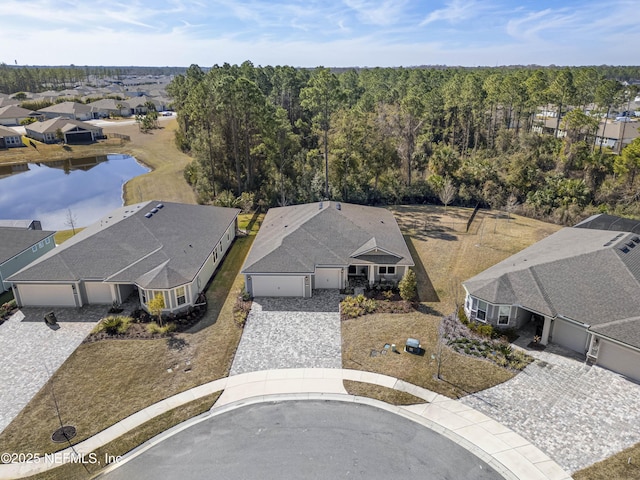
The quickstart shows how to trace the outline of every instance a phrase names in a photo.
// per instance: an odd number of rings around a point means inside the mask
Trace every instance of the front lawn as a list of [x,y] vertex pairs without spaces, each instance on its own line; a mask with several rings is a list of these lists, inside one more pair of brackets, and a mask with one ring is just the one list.
[[[453,398],[459,397],[488,388],[512,378],[516,371],[499,366],[479,356],[458,353],[446,346],[440,348],[438,342],[438,328],[443,317],[456,311],[456,305],[461,305],[464,295],[461,282],[558,230],[558,226],[514,215],[509,218],[497,218],[493,213],[480,210],[467,233],[466,224],[472,209],[432,206],[398,206],[392,208],[416,264],[415,270],[418,283],[419,308],[408,314],[378,313],[342,321],[343,355],[343,366],[393,376]],[[418,338],[425,350],[424,356],[417,356],[402,351],[407,338]],[[396,344],[398,354],[384,348],[385,344]],[[441,374],[438,380],[438,366]]]

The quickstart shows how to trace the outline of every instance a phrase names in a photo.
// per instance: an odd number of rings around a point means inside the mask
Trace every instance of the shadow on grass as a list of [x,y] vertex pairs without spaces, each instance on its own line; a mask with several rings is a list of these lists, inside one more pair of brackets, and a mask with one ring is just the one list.
[[406,235],[404,237],[415,264],[414,268],[416,273],[418,288],[418,299],[422,302],[440,302],[438,295],[428,275],[421,258],[416,249],[410,236]]
[[253,236],[246,237],[236,237],[234,243],[225,256],[221,265],[214,275],[212,280],[208,285],[205,291],[207,300],[207,311],[204,317],[196,324],[191,328],[183,333],[196,333],[216,323],[226,301],[231,292],[234,282],[240,271],[241,267],[255,237]]

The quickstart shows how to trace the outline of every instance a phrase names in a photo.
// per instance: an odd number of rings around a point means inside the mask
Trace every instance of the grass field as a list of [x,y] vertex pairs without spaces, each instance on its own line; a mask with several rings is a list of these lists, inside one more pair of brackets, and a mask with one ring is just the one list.
[[[418,311],[408,314],[375,314],[342,322],[343,364],[345,368],[361,369],[393,376],[454,398],[491,387],[512,377],[514,373],[489,362],[456,353],[447,348],[440,349],[438,345],[438,326],[443,315],[451,314],[464,299],[461,282],[558,230],[558,226],[513,215],[508,219],[495,217],[491,212],[479,211],[468,233],[465,225],[472,210],[463,208],[431,206],[400,206],[391,208],[397,218],[415,262],[421,303]],[[419,338],[426,353],[421,357],[405,353],[379,355],[386,343],[397,345],[400,351],[408,337]],[[441,379],[436,378],[439,366]]]
[[[242,332],[234,320],[232,309],[243,282],[238,272],[249,250],[259,224],[259,217],[249,236],[237,238],[207,291],[208,307],[206,316],[188,332],[177,334],[169,338],[152,340],[110,340],[81,345],[69,358],[20,414],[0,435],[0,451],[21,452],[54,452],[60,447],[50,441],[50,434],[60,426],[53,403],[52,388],[59,405],[62,420],[77,427],[78,433],[73,442],[79,442],[149,405],[182,391],[227,375]],[[247,218],[240,218],[240,224],[247,224]]]

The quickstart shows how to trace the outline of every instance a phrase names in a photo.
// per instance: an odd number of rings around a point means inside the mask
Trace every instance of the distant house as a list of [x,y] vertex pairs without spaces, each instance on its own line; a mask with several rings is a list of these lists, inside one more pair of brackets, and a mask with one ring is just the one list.
[[29,229],[21,226],[0,226],[0,292],[3,292],[11,288],[11,283],[5,280],[10,276],[44,255],[55,247],[54,236],[55,232]]
[[[601,121],[596,133],[595,144],[610,148],[616,153],[620,153],[622,149],[640,135],[638,131],[639,124],[636,122],[609,122]],[[556,127],[557,119],[552,118],[548,118],[533,127],[532,130],[536,133],[553,135]],[[560,127],[557,133],[557,138],[564,138],[567,133]]]
[[37,111],[49,119],[61,117],[76,120],[84,121],[98,118],[98,112],[90,105],[69,101],[67,102],[58,103],[45,108],[40,109]]
[[38,118],[42,116],[42,115],[38,113],[31,110],[25,109],[16,105],[8,105],[0,108],[0,125],[11,126],[20,125],[20,122],[28,118],[33,117]]
[[415,265],[392,212],[385,209],[373,207],[325,201],[314,203],[269,209],[254,242],[241,271],[245,275],[245,289],[251,296],[287,296],[310,297],[315,289],[344,289],[351,280],[367,285],[379,282],[396,282],[401,279],[408,267]]
[[465,312],[469,318],[499,327],[520,328],[532,321],[537,326],[542,345],[552,342],[584,355],[592,362],[640,381],[640,225],[634,221],[618,221],[617,217],[601,218],[597,215],[574,227],[563,229],[462,283],[466,291]]
[[74,236],[49,253],[10,277],[18,306],[77,307],[89,304],[110,304],[124,301],[132,294],[137,295],[144,309],[149,300],[162,294],[167,312],[176,312],[194,305],[234,240],[236,232],[236,220],[239,210],[219,207],[153,201],[127,206],[116,210]]
[[147,107],[147,103],[149,102],[154,105],[156,111],[165,111],[167,107],[164,100],[145,96],[138,97],[134,97],[129,99],[126,103],[129,107],[131,115],[142,114],[146,114],[148,110]]
[[0,125],[0,148],[6,148],[19,147],[23,146],[22,136],[14,130]]
[[59,141],[58,135],[58,131],[62,132],[64,142],[70,144],[85,143],[92,142],[104,137],[102,128],[88,123],[61,117],[57,117],[43,122],[38,122],[25,126],[26,136],[45,143],[55,143]]
[[123,116],[130,116],[130,109],[126,101],[117,100],[108,98],[109,99],[104,99],[98,100],[89,104],[98,114],[98,116],[103,117],[108,117],[112,115]]

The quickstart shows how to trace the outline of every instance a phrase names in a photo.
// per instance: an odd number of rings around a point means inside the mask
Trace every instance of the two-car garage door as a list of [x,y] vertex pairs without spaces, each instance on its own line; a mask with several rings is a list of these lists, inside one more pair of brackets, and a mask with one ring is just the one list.
[[274,275],[252,275],[251,278],[252,285],[251,286],[253,297],[272,296],[293,296],[304,297],[304,276]]
[[21,306],[61,306],[76,307],[73,291],[71,285],[56,285],[18,284],[18,292]]

